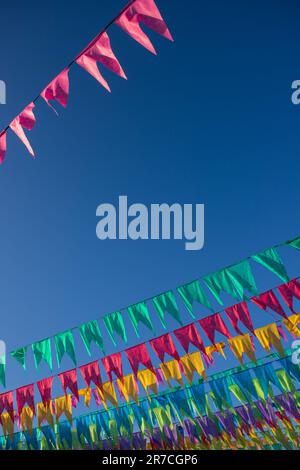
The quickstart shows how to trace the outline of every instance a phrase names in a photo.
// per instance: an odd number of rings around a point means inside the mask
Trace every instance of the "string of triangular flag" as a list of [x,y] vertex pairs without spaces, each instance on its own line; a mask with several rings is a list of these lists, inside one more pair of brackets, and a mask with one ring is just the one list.
[[[190,385],[196,374],[208,382],[212,381],[220,385],[210,386],[215,393],[228,377],[240,373],[240,368],[231,369],[228,373],[215,374],[207,380],[205,368],[199,351],[194,352],[180,357],[170,337],[168,343],[168,349],[162,349],[155,344],[155,351],[161,362],[160,367],[155,369],[148,353],[144,348],[142,354],[147,354],[141,359],[145,369],[140,370],[140,353],[141,347],[133,348],[126,352],[133,374],[124,375],[121,354],[115,354],[102,359],[102,363],[108,378],[108,382],[103,382],[101,375],[98,361],[94,361],[79,368],[86,387],[82,393],[88,403],[91,399],[91,385],[96,386],[94,396],[98,404],[102,403],[106,409],[108,401],[115,406],[119,406],[114,385],[114,381],[121,397],[128,401],[129,396],[139,402],[138,381],[149,398],[149,390],[158,395],[158,384],[166,384],[171,388],[171,380],[184,387],[184,377]],[[267,364],[256,359],[254,352],[254,347],[248,335],[238,336],[238,343],[247,344],[246,354],[253,361],[248,364],[246,373],[242,375],[248,377],[248,386],[251,377],[249,373],[250,368],[258,370],[269,370],[256,376],[260,377],[261,387],[264,395],[268,387],[264,384],[268,377],[272,383],[282,390],[280,383],[275,377],[271,364],[275,360],[280,362],[288,373],[297,380],[300,380],[300,369],[290,361],[286,360],[285,354],[290,355],[289,351],[285,352],[281,344],[278,353],[281,357],[280,361],[277,354],[274,360]],[[42,399],[43,405],[47,407],[52,400],[52,387],[54,378],[58,377],[66,397],[68,388],[70,390],[76,403],[79,399],[79,392],[77,370],[73,369],[39,381],[36,384]],[[35,383],[18,388],[15,392],[19,417],[23,409],[26,403],[35,415]],[[13,420],[14,413],[13,400],[13,390],[0,395],[0,418],[5,408]],[[206,348],[205,352],[211,361],[213,352],[223,353],[224,344],[218,343],[212,348]],[[274,323],[260,330],[273,331]],[[173,360],[165,362],[165,354],[171,355]],[[226,397],[224,390],[218,396]],[[289,379],[287,377],[283,380],[287,383]],[[112,373],[117,378],[113,379]]]
[[[300,366],[291,366],[291,362],[286,359],[279,359],[278,363],[282,369],[275,370],[269,362],[255,367],[254,374],[255,378],[251,377],[249,370],[245,370],[237,373],[225,374],[218,379],[210,382],[210,392],[205,392],[204,383],[194,384],[182,390],[172,390],[155,397],[151,396],[151,400],[136,401],[129,406],[123,405],[122,413],[120,408],[108,409],[97,413],[102,424],[108,416],[121,413],[123,417],[133,413],[139,425],[144,417],[147,406],[150,423],[152,418],[150,412],[155,414],[158,423],[165,424],[166,414],[161,413],[169,407],[182,424],[184,417],[192,418],[191,409],[203,417],[212,413],[208,398],[211,397],[216,408],[223,412],[228,409],[232,409],[231,392],[245,407],[245,403],[253,403],[263,411],[262,415],[266,419],[266,410],[265,406],[274,395],[270,387],[270,383],[283,393],[281,404],[287,404],[287,397],[290,404],[284,409],[291,411],[294,419],[299,420],[300,416],[296,406],[291,407],[290,400],[298,397],[293,381],[299,382]],[[72,407],[69,395],[55,400],[55,406],[51,408],[49,401],[41,403],[37,407],[39,426],[46,420],[54,430],[53,412],[56,412],[56,422],[59,423],[60,415],[64,412],[72,425]],[[23,399],[21,403],[20,424],[23,430],[32,434],[32,424],[35,410],[32,404],[32,399],[29,400],[27,395],[27,402],[30,406],[24,407]],[[14,420],[10,409],[2,423],[5,435],[12,435],[14,424]],[[138,418],[132,409],[143,410],[143,415]],[[10,427],[3,426],[3,422],[11,422]],[[76,423],[81,421],[80,417],[75,419]],[[192,401],[192,409],[187,402]],[[89,416],[96,414],[92,412]]]
[[[281,347],[280,337],[285,337],[279,320],[273,323],[272,329],[268,330],[264,327],[254,329],[252,318],[246,301],[239,303],[192,323],[188,324],[159,337],[154,338],[148,342],[157,351],[165,350],[169,353],[176,350],[171,337],[172,332],[187,353],[191,344],[198,348],[204,356],[205,361],[209,363],[204,344],[196,325],[201,327],[210,342],[214,347],[216,333],[220,334],[227,339],[231,349],[240,362],[243,352],[247,351],[248,355],[251,354],[252,335],[257,338],[267,351],[272,343],[279,351]],[[288,283],[280,285],[277,288],[293,314],[288,317],[272,289],[251,298],[252,303],[264,311],[268,308],[279,316],[287,330],[295,337],[299,337],[298,325],[300,321],[300,315],[295,313],[293,305],[293,296],[300,299],[300,283],[297,278]],[[58,366],[60,366],[64,355],[69,356],[75,365],[77,364],[73,331],[69,330],[53,337]],[[91,321],[79,327],[80,336],[89,355],[91,355],[91,346],[93,342],[104,352],[103,338],[97,321]],[[53,365],[51,339],[47,339],[31,344],[35,365],[37,369],[42,360],[46,362],[52,372]],[[110,356],[104,357],[102,361],[113,362],[113,358],[121,357],[121,353],[125,352],[128,356],[131,350],[134,358],[139,358],[144,365],[148,362],[148,356],[146,342],[139,345],[122,350]],[[122,338],[126,338],[126,332],[121,314],[110,315],[109,334],[114,338],[113,334],[118,333]],[[26,357],[28,347],[23,347],[11,352],[11,356],[15,359],[26,369]],[[223,312],[234,330],[240,336],[233,338],[222,317]],[[0,369],[0,382],[5,385],[5,362]],[[243,336],[239,322],[252,334]],[[142,304],[144,311],[144,318],[150,318],[146,305]],[[134,326],[138,324],[138,317],[134,316],[135,321]]]
[[7,148],[7,132],[9,129],[15,133],[33,157],[36,156],[23,129],[30,131],[35,127],[36,119],[34,112],[36,102],[40,97],[57,113],[55,109],[52,105],[53,101],[58,102],[62,107],[67,107],[69,95],[69,72],[71,67],[75,64],[79,65],[97,80],[107,91],[111,91],[107,82],[104,78],[98,67],[98,63],[122,78],[127,79],[127,78],[119,62],[112,49],[107,31],[114,24],[119,27],[136,41],[154,54],[157,54],[147,34],[142,30],[141,25],[146,26],[167,39],[172,41],[173,39],[154,1],[155,0],[131,0],[115,19],[110,22],[76,58],[57,76],[53,79],[29,105],[19,114],[12,121],[0,134],[0,164],[4,161]]

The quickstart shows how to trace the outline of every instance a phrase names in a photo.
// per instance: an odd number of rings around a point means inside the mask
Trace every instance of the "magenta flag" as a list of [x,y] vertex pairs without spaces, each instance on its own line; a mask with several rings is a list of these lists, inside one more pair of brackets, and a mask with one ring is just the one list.
[[48,406],[52,398],[52,391],[53,377],[49,377],[49,378],[44,379],[37,382],[37,386],[41,396],[42,401],[45,406]]
[[6,139],[6,131],[4,131],[0,133],[0,164],[2,164],[4,160],[6,151],[7,150]]
[[89,73],[102,85],[110,92],[111,91],[109,85],[100,72],[97,65],[97,61],[101,63],[107,68],[111,71],[123,78],[127,80],[127,78],[119,62],[113,52],[110,43],[110,39],[106,32],[103,32],[97,41],[93,44],[81,55],[76,59],[76,63],[85,69]]
[[77,376],[76,369],[75,369],[59,374],[58,376],[61,382],[65,395],[67,395],[67,388],[71,389],[70,390],[77,400],[79,400],[78,388],[77,381]]
[[119,378],[122,382],[123,378],[122,360],[121,353],[119,352],[108,356],[107,356],[101,359],[106,372],[110,381],[112,382],[113,380],[112,376],[112,372],[114,372],[118,379]]
[[81,367],[80,366],[80,371],[85,382],[88,388],[89,387],[90,387],[92,381],[97,387],[101,388],[102,386],[102,382],[98,361],[95,361],[88,364]]
[[8,393],[1,394],[0,397],[0,418],[4,410],[6,410],[11,418],[11,419],[14,423],[14,413],[13,396],[13,392],[6,392]]
[[173,40],[171,35],[154,1],[152,0],[136,0],[133,4],[129,6],[115,22],[120,27],[134,39],[147,49],[154,54],[156,54],[155,49],[147,35],[142,30],[139,23],[142,23],[156,32],[162,35],[169,40]]
[[242,302],[226,309],[225,310],[227,316],[236,332],[241,335],[242,334],[243,334],[238,327],[238,321],[239,321],[244,324],[245,327],[253,333],[254,333],[254,330],[249,310],[246,302]]
[[27,403],[27,405],[32,409],[34,416],[35,414],[34,392],[34,384],[32,384],[20,388],[16,390],[16,398],[18,411],[18,415],[21,416],[22,411],[25,404]]
[[36,120],[33,111],[35,104],[31,103],[10,123],[11,130],[16,134],[26,147],[30,154],[34,157],[34,152],[24,132],[23,127],[30,131],[32,130],[36,122]]
[[41,92],[41,96],[52,109],[57,113],[57,112],[52,106],[49,101],[55,100],[60,103],[64,107],[68,106],[67,105],[69,94],[69,80],[68,73],[70,69],[66,68]]
[[232,337],[224,322],[221,317],[219,313],[216,313],[200,320],[199,321],[200,326],[201,326],[212,344],[215,344],[215,332],[217,331],[225,336],[230,339]]
[[180,343],[186,353],[188,353],[190,344],[194,345],[195,347],[204,353],[205,353],[205,348],[203,342],[197,329],[194,323],[188,325],[178,329],[173,332],[175,336]]
[[145,343],[142,343],[142,344],[129,348],[125,350],[125,353],[129,361],[129,362],[134,374],[137,375],[140,363],[144,365],[147,369],[152,370],[154,373],[154,369],[147,349]]
[[287,316],[277,298],[272,290],[266,291],[268,292],[263,293],[256,297],[252,297],[251,300],[258,306],[263,310],[266,311],[267,307],[274,311],[281,316],[287,318]]
[[172,338],[170,334],[166,334],[159,337],[149,341],[154,351],[158,357],[161,361],[162,362],[164,362],[164,358],[165,354],[168,354],[175,359],[179,361],[180,359],[179,355],[175,346]]
[[295,279],[285,284],[283,284],[277,288],[281,295],[283,299],[293,313],[296,314],[293,305],[294,296],[295,297],[300,300],[300,285],[299,280]]

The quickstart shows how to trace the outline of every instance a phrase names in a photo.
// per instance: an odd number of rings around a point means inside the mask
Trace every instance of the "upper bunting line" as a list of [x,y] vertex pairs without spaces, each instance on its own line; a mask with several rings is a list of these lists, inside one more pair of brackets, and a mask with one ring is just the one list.
[[36,119],[34,112],[35,104],[40,97],[57,113],[57,112],[50,102],[54,100],[64,107],[67,106],[69,95],[69,79],[68,72],[75,62],[84,69],[91,75],[105,88],[110,92],[110,88],[107,82],[102,75],[98,67],[99,62],[106,68],[122,78],[127,79],[127,78],[121,66],[110,45],[110,38],[106,32],[114,23],[118,26],[136,41],[153,53],[157,54],[149,38],[140,26],[140,23],[146,26],[169,40],[173,41],[171,34],[158,9],[154,0],[130,0],[117,16],[107,24],[89,44],[56,77],[22,110],[0,134],[0,164],[3,163],[7,149],[7,142],[6,135],[9,128],[16,134],[32,156],[36,156],[23,129],[30,131],[35,127]]

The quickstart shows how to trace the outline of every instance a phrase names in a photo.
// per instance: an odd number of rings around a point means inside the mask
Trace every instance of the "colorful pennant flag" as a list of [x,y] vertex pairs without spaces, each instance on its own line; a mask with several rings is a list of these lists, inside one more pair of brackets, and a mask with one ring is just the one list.
[[198,281],[195,281],[180,287],[177,290],[183,301],[192,318],[196,318],[193,312],[193,304],[195,301],[204,306],[210,310],[213,311],[211,304],[206,295],[203,289],[200,285]]
[[127,309],[128,311],[129,316],[137,337],[139,337],[139,335],[138,326],[139,322],[143,323],[148,329],[154,332],[154,330],[152,322],[145,302],[140,303],[132,306]]
[[71,330],[66,331],[66,332],[56,335],[54,338],[56,354],[58,366],[60,367],[61,361],[65,354],[68,354],[69,356],[72,360],[75,365],[76,365],[76,358],[75,351],[73,334]]
[[127,337],[124,323],[123,318],[121,312],[114,312],[114,313],[106,315],[105,316],[103,320],[110,337],[114,345],[116,346],[115,338],[114,337],[114,333],[116,333],[122,338],[125,343],[127,343]]
[[265,267],[276,275],[285,282],[289,282],[289,278],[287,274],[284,266],[280,257],[275,248],[270,248],[255,255],[251,258]]
[[47,363],[51,371],[52,371],[52,360],[51,343],[50,338],[32,344],[32,349],[34,357],[36,369],[38,369],[39,364],[43,359]]
[[157,296],[152,299],[155,309],[164,328],[166,328],[165,317],[165,313],[168,312],[178,323],[182,325],[182,322],[179,310],[174,296],[172,292],[168,291],[167,293]]
[[91,343],[94,341],[104,354],[104,351],[103,340],[97,320],[94,321],[91,321],[82,325],[79,327],[80,335],[88,353],[90,357],[91,355]]

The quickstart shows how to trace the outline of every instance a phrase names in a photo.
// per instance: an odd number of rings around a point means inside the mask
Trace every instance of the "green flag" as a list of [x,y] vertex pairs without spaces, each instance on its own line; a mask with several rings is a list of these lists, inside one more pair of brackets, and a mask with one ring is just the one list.
[[139,335],[138,326],[139,322],[143,323],[146,327],[154,332],[153,324],[152,324],[148,310],[145,302],[140,302],[142,303],[136,304],[128,308],[128,313],[137,337],[139,337]]
[[52,371],[52,360],[51,343],[50,338],[32,344],[32,349],[34,357],[36,369],[38,369],[39,364],[43,359],[47,363],[51,371]]
[[204,277],[204,281],[220,305],[224,305],[219,295],[223,292],[225,292],[238,300],[242,299],[246,301],[247,297],[244,292],[247,291],[253,295],[258,295],[257,289],[250,265],[247,260],[245,260],[239,263],[218,271],[211,275]]
[[259,263],[268,269],[276,275],[285,282],[289,282],[289,278],[286,271],[281,259],[277,252],[275,248],[271,248],[261,252],[253,256],[252,255],[252,259]]
[[122,315],[120,312],[114,312],[114,313],[106,315],[103,320],[110,337],[114,345],[116,345],[115,339],[114,337],[114,333],[116,333],[122,338],[125,343],[127,343],[127,338],[126,334],[125,327]]
[[91,321],[89,322],[84,324],[80,326],[79,331],[80,329],[80,334],[83,342],[89,355],[91,355],[91,342],[95,342],[102,351],[103,353],[104,351],[103,339],[102,337],[99,326],[97,321]]
[[55,347],[58,366],[60,366],[62,358],[66,352],[70,357],[75,365],[76,365],[76,358],[74,344],[74,340],[73,335],[71,330],[66,331],[66,332],[59,334],[54,337]]
[[251,267],[248,261],[245,260],[230,267],[226,270],[240,298],[247,301],[248,297],[245,295],[244,291],[246,291],[252,295],[258,295],[258,291],[256,285],[255,280],[252,273]]
[[300,250],[300,237],[298,237],[294,239],[287,242],[286,241],[286,245],[292,246],[292,247],[297,249]]
[[24,348],[20,348],[10,353],[12,357],[18,361],[22,366],[24,369],[25,371],[26,367],[26,357],[27,347],[22,347]]
[[178,309],[176,301],[172,292],[171,291],[152,298],[155,309],[157,312],[161,322],[164,328],[166,328],[165,317],[165,313],[168,312],[181,326],[182,323],[179,310]]
[[0,357],[0,381],[3,387],[6,387],[6,373],[5,375],[6,369],[6,356],[4,355]]
[[200,285],[198,281],[195,281],[180,287],[177,290],[183,301],[188,311],[193,318],[195,318],[193,311],[193,304],[195,300],[202,305],[213,311],[212,307],[209,300],[206,295],[203,289]]

